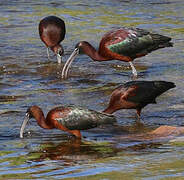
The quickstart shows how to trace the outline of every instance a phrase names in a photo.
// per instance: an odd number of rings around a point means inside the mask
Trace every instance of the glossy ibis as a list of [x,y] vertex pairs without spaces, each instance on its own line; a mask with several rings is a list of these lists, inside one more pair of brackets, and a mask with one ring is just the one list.
[[39,24],[39,34],[41,39],[45,44],[47,48],[48,59],[49,57],[49,47],[57,56],[58,63],[61,63],[61,56],[63,55],[64,51],[62,45],[60,45],[60,43],[63,39],[64,41],[66,31],[65,28],[65,24],[63,20],[55,16],[49,16],[42,19]]
[[133,75],[137,77],[137,72],[132,62],[135,58],[142,57],[155,50],[166,47],[171,47],[173,44],[170,37],[165,36],[153,33],[151,33],[145,30],[137,28],[120,28],[106,33],[101,39],[98,51],[88,42],[84,41],[77,43],[73,52],[68,59],[65,64],[63,68],[62,74],[62,78],[67,78],[68,71],[71,64],[77,55],[78,54],[85,54],[92,58],[95,61],[101,61],[118,60],[122,61],[129,62],[130,66],[131,66]]
[[109,114],[99,112],[87,109],[74,106],[69,106],[65,107],[61,106],[62,107],[57,107],[49,111],[46,118],[44,116],[43,112],[41,108],[37,106],[31,106],[27,111],[25,120],[23,122],[20,132],[20,137],[23,138],[23,135],[24,129],[27,123],[30,118],[35,118],[39,126],[45,129],[59,129],[70,133],[74,135],[78,138],[81,138],[81,135],[80,130],[85,130],[97,127],[97,126],[105,124],[113,124],[116,120],[114,116]]
[[123,109],[136,109],[138,118],[139,120],[140,118],[141,111],[146,105],[151,104],[156,104],[156,98],[163,93],[170,89],[175,87],[175,85],[173,82],[161,81],[130,81],[120,86],[113,91],[111,95],[110,101],[108,106],[103,112],[111,114],[118,110]]

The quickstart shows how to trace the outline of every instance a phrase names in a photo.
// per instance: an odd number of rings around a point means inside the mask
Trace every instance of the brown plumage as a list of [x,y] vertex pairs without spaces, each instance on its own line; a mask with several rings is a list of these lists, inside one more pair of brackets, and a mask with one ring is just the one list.
[[139,119],[140,117],[141,111],[146,105],[151,104],[155,104],[156,102],[156,98],[163,93],[170,89],[175,87],[175,84],[171,82],[163,81],[130,81],[120,86],[113,91],[111,95],[110,101],[108,106],[103,112],[111,114],[118,110],[123,109],[136,109],[138,117]]
[[48,57],[49,59],[49,52],[48,48],[50,48],[57,56],[58,63],[61,63],[61,56],[63,55],[64,51],[62,45],[60,45],[60,42],[64,40],[66,31],[65,26],[65,24],[63,20],[55,16],[49,16],[42,19],[39,24],[39,31],[40,39],[44,42],[45,46],[46,44]]
[[31,106],[27,111],[25,120],[23,122],[20,132],[20,137],[23,138],[23,135],[24,129],[27,123],[30,118],[35,118],[39,126],[45,129],[59,129],[67,132],[72,134],[78,138],[81,138],[81,135],[80,130],[85,130],[97,127],[104,124],[113,124],[116,120],[114,116],[109,114],[99,112],[79,107],[73,106],[68,106],[64,107],[64,106],[57,107],[49,111],[45,119],[43,112],[41,108],[37,106]]
[[71,55],[66,62],[62,72],[62,77],[65,78],[67,77],[68,71],[71,64],[77,55],[78,54],[85,54],[95,61],[101,61],[118,60],[122,61],[129,62],[132,69],[132,73],[137,77],[137,73],[135,68],[133,65],[132,61],[136,58],[144,56],[153,51],[161,48],[168,47],[172,47],[173,43],[171,42],[171,38],[169,37],[149,32],[145,30],[137,28],[127,28],[126,27],[122,28],[116,29],[106,33],[102,38],[100,42],[98,52],[89,42],[83,41],[79,42],[75,47],[75,49]]

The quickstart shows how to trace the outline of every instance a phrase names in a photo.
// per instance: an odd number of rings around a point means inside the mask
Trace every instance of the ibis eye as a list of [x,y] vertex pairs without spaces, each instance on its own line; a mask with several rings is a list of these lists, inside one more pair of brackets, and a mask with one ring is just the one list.
[[59,48],[58,50],[58,54],[61,56],[65,55],[64,54],[64,49],[63,48]]
[[29,119],[30,115],[27,111],[26,115]]
[[33,118],[32,112],[30,112],[29,109],[26,113],[26,117],[30,119]]

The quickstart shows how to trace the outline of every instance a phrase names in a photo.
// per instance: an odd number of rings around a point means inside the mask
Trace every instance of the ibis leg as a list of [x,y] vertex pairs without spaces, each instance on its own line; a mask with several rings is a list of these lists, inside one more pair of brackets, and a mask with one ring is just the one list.
[[79,130],[70,130],[69,132],[75,136],[76,137],[80,139],[81,139],[81,134]]
[[141,109],[136,109],[137,113],[137,121],[140,122]]
[[130,67],[131,65],[133,75],[136,77],[137,77],[137,72],[132,62],[133,61],[129,61]]
[[49,47],[47,47],[47,51],[48,59],[50,60]]
[[61,64],[62,60],[62,58],[60,54],[57,54],[57,58],[58,64]]
[[65,131],[72,134],[76,137],[80,139],[81,139],[81,134],[79,130],[70,130],[62,125],[63,124],[57,123],[55,126],[56,128],[61,130],[64,131]]

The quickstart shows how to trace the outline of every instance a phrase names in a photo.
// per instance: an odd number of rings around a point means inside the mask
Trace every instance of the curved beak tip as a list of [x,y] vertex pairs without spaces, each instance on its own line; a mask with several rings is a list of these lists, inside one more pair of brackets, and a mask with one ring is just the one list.
[[20,134],[20,138],[23,138],[23,134]]
[[57,58],[58,64],[61,64],[62,60],[62,56],[59,54],[57,54]]
[[22,124],[20,131],[20,138],[23,138],[23,133],[26,125],[29,120],[29,115],[27,113],[26,116]]

